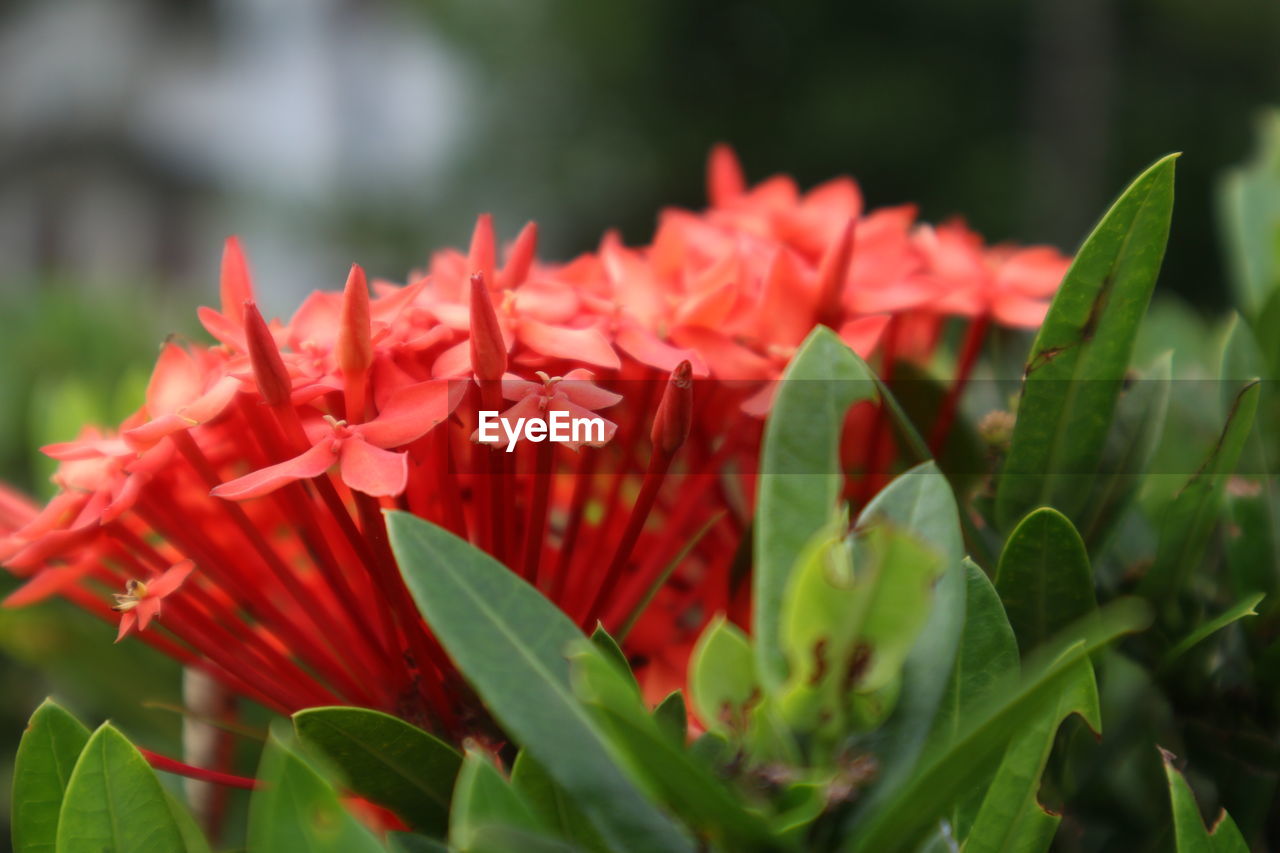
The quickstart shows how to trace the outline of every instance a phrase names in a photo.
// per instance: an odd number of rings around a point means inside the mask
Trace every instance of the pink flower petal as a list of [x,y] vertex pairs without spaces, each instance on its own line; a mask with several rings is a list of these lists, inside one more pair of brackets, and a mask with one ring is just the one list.
[[589,410],[594,411],[612,406],[622,401],[623,395],[602,388],[590,381],[592,374],[584,369],[575,369],[567,373],[555,387],[555,391],[562,394],[575,404]]
[[178,589],[195,568],[195,563],[188,558],[175,564],[161,574],[159,578],[147,583],[147,593],[148,597],[164,598]]
[[843,324],[839,332],[841,338],[863,359],[867,359],[877,347],[886,328],[891,318],[887,315],[873,315],[856,319]]
[[161,613],[161,601],[159,597],[152,595],[148,588],[148,595],[130,612],[136,614],[138,622],[138,631],[145,630],[153,619]]
[[696,351],[671,345],[663,341],[652,333],[637,326],[628,326],[617,333],[615,341],[619,349],[636,361],[665,373],[669,373],[684,360],[690,361],[695,376],[705,377],[709,374],[706,364]]
[[302,454],[286,461],[264,468],[218,486],[210,492],[213,496],[231,500],[243,500],[267,494],[290,482],[319,476],[329,469],[337,460],[332,441],[323,440]]
[[437,357],[432,367],[432,376],[438,378],[455,378],[469,376],[471,369],[470,340],[463,340],[446,350]]
[[399,447],[414,441],[448,418],[461,400],[466,387],[464,381],[440,379],[405,386],[393,392],[374,420],[353,427],[367,442],[382,448]]
[[356,434],[342,443],[340,469],[342,478],[348,487],[374,497],[388,497],[401,494],[406,487],[408,475],[407,453],[389,451],[374,446]]
[[235,322],[212,308],[202,306],[197,309],[198,317],[202,325],[209,334],[221,343],[241,352],[247,351],[247,343],[243,325]]
[[133,610],[121,613],[121,617],[117,637],[115,642],[119,642],[127,636],[134,628],[136,624],[137,618]]
[[523,317],[519,323],[517,335],[522,343],[541,355],[575,360],[610,369],[617,369],[622,365],[616,353],[605,337],[596,328],[574,329],[546,324]]
[[147,411],[152,418],[175,412],[201,394],[203,378],[200,369],[187,351],[173,343],[166,343],[163,348],[148,384],[146,396]]

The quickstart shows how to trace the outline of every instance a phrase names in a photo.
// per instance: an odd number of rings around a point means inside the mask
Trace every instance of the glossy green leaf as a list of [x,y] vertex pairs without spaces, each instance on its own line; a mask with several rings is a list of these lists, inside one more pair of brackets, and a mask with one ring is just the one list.
[[14,853],[53,853],[55,846],[59,813],[72,771],[90,735],[89,731],[72,715],[50,699],[46,699],[34,712],[21,739],[15,760],[12,795],[12,841]]
[[683,746],[674,744],[643,705],[638,690],[613,667],[605,657],[587,644],[579,643],[572,655],[574,691],[627,758],[629,765],[658,793],[669,808],[680,816],[702,836],[710,837],[732,850],[764,849],[768,844],[769,833],[763,819],[748,810],[706,767],[695,760]]
[[634,681],[634,676],[629,662],[617,641],[608,632],[602,624],[598,623],[590,638],[593,644],[624,673]]
[[1280,111],[1271,110],[1261,117],[1258,144],[1251,162],[1225,173],[1218,189],[1218,209],[1225,242],[1228,248],[1227,258],[1238,305],[1255,317],[1280,284]]
[[541,823],[553,830],[556,834],[583,850],[602,851],[608,849],[598,833],[587,820],[564,790],[527,751],[522,750],[517,756],[511,769],[511,785],[519,794],[524,802],[539,816]]
[[[952,742],[961,734],[965,725],[995,697],[1009,690],[1016,682],[1019,670],[1019,657],[1017,643],[996,591],[982,569],[966,557],[964,561],[966,584],[964,627],[951,676],[939,710],[931,741],[936,747]],[[956,801],[951,820],[952,831],[961,839],[966,835],[981,803],[982,788],[976,787]]]
[[166,800],[184,843],[184,853],[211,853],[210,845],[189,809],[174,795],[166,791]]
[[881,764],[878,784],[863,806],[869,811],[879,807],[879,803],[911,773],[936,723],[942,698],[947,688],[964,625],[965,613],[965,573],[962,563],[965,553],[957,505],[950,485],[934,463],[928,461],[901,474],[872,499],[860,515],[855,530],[885,522],[914,536],[941,556],[944,570],[933,591],[933,605],[927,622],[904,663],[902,683],[893,714],[876,735],[876,751]]
[[816,532],[827,522],[839,499],[843,481],[838,445],[848,409],[859,400],[877,400],[878,392],[871,369],[829,329],[820,325],[810,333],[783,374],[765,429],[760,464],[757,511],[754,524],[755,562],[753,574],[754,636],[760,681],[775,689],[786,677],[786,660],[780,645],[779,616],[789,577],[798,557]]
[[488,824],[477,829],[467,853],[574,853],[576,848],[565,842],[552,836],[520,827],[507,826],[496,824]]
[[1199,626],[1184,637],[1167,652],[1162,661],[1162,667],[1168,667],[1189,650],[1221,629],[1245,617],[1258,615],[1255,609],[1264,597],[1260,592],[1243,599],[1222,613]]
[[1249,848],[1234,822],[1224,809],[1211,829],[1206,827],[1193,793],[1184,776],[1173,764],[1174,755],[1162,749],[1161,753],[1170,790],[1177,853],[1248,853]]
[[173,853],[185,850],[185,843],[164,791],[153,770],[135,747],[110,724],[102,724],[86,742],[68,781],[59,816],[55,849],[60,853],[80,853],[100,850],[115,853]]
[[998,484],[995,516],[1001,529],[1010,529],[1018,519],[1037,506],[1050,505],[1075,518],[1091,490],[1140,323],[1147,307],[1164,254],[1172,214],[1175,154],[1155,162],[1124,191],[1081,246],[1034,342],[1025,368],[1023,389],[1012,441]]
[[995,698],[966,724],[960,735],[944,747],[931,751],[916,771],[872,809],[863,810],[844,849],[856,851],[910,851],[966,791],[995,771],[1014,735],[1040,719],[1077,685],[1091,654],[1122,634],[1141,629],[1149,622],[1150,613],[1140,600],[1124,599],[1103,608],[1067,632],[1027,663],[1026,673],[1014,689]]
[[1015,735],[1006,750],[994,778],[988,786],[972,827],[965,837],[966,853],[1043,853],[1048,850],[1062,817],[1046,812],[1038,800],[1040,781],[1054,744],[1059,725],[1070,714],[1078,714],[1096,731],[1101,731],[1101,712],[1097,687],[1090,664],[1086,660],[1075,664],[1076,678],[1052,701],[1047,703],[1039,716]]
[[850,732],[877,727],[892,708],[901,684],[903,664],[931,612],[934,586],[942,571],[941,554],[906,531],[883,522],[863,526],[847,544],[839,523],[815,538],[793,574],[784,605],[782,637],[790,675],[777,695],[782,714],[798,732],[818,734],[818,741],[834,746]]
[[567,617],[536,590],[498,562],[452,534],[405,512],[387,513],[389,534],[403,577],[422,614],[446,650],[504,729],[560,782],[610,845],[637,850],[690,850],[690,840],[648,800],[616,760],[614,749],[571,692],[566,649],[584,636]]
[[415,833],[394,831],[387,834],[387,840],[390,853],[449,853],[449,847],[443,842],[427,836]]
[[1233,471],[1253,424],[1260,390],[1259,382],[1250,382],[1238,393],[1219,439],[1198,471],[1192,476],[1164,509],[1160,522],[1159,542],[1155,562],[1142,581],[1139,589],[1150,597],[1164,597],[1176,593],[1200,563],[1220,514],[1223,491],[1227,477]]
[[743,632],[720,615],[713,619],[704,630],[695,647],[689,663],[689,687],[694,709],[707,729],[726,734],[746,732],[749,710],[760,699],[760,686],[756,674],[755,660],[750,643]]
[[662,700],[654,710],[653,715],[657,723],[672,739],[677,744],[684,745],[688,736],[688,717],[686,704],[682,690],[675,690]]
[[1021,521],[1010,535],[1000,558],[995,581],[995,585],[1022,652],[1027,653],[1097,607],[1090,562],[1083,542],[1070,520],[1054,509],[1045,507],[1032,512]]
[[333,766],[339,769],[353,792],[393,811],[416,830],[441,836],[446,829],[453,784],[463,758],[455,749],[432,735],[396,717],[373,710],[349,707],[318,707],[297,712],[293,717],[295,731],[303,742],[320,750]]
[[459,774],[449,817],[449,843],[459,851],[473,851],[479,848],[474,844],[477,831],[487,825],[497,825],[537,832],[544,828],[542,823],[516,790],[498,771],[487,757],[476,751],[468,751]]
[[383,849],[372,833],[344,808],[337,791],[313,764],[274,732],[263,751],[258,774],[259,787],[253,793],[249,807],[248,846],[250,850],[277,853],[377,853]]
[[1018,646],[1002,604],[992,584],[980,567],[967,558],[964,562],[966,580],[965,621],[951,677],[940,710],[936,730],[937,736],[945,742],[953,739],[960,733],[963,722],[979,709],[993,695],[1008,688],[1017,676],[1019,668]]
[[807,829],[827,810],[830,785],[823,782],[803,781],[789,786],[780,796],[775,804],[778,813],[770,820],[770,826],[775,834],[793,844],[800,845],[804,842]]
[[1139,372],[1118,397],[1114,423],[1100,463],[1100,476],[1079,516],[1078,531],[1091,553],[1106,540],[1142,483],[1163,435],[1171,396],[1173,351],[1165,350],[1146,371]]

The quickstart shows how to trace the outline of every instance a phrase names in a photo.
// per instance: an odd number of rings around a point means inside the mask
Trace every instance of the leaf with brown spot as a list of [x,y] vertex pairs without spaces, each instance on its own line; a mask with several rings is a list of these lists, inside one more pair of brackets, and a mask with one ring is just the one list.
[[1022,396],[1010,450],[999,479],[995,511],[998,525],[1007,530],[1031,509],[1045,505],[1053,506],[1075,520],[1082,511],[1112,423],[1114,411],[1139,328],[1157,278],[1167,241],[1173,202],[1174,154],[1155,162],[1126,189],[1081,246],[1033,344],[1025,372]]

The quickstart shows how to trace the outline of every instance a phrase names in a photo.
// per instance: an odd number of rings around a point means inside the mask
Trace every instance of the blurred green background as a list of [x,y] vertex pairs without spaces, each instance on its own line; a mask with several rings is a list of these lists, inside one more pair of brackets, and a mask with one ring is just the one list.
[[[340,286],[348,264],[357,259],[376,275],[399,279],[439,245],[465,243],[476,212],[493,211],[505,238],[531,217],[540,220],[544,256],[563,257],[591,248],[609,226],[642,242],[662,205],[701,205],[705,152],[717,140],[734,144],[753,179],[784,170],[808,185],[844,172],[857,176],[871,205],[917,202],[927,220],[962,215],[993,241],[1051,242],[1069,251],[1131,175],[1162,153],[1180,149],[1178,204],[1161,290],[1214,314],[1228,302],[1213,202],[1216,177],[1252,149],[1257,111],[1280,100],[1280,4],[1272,0],[971,0],[912,0],[881,4],[771,2],[394,0],[9,0],[0,7],[0,477],[34,494],[46,493],[49,468],[34,448],[70,437],[84,420],[116,420],[136,406],[156,347],[167,333],[196,334],[193,306],[215,300],[217,257],[225,234],[243,236],[267,310],[286,315],[309,288]],[[111,715],[149,747],[177,749],[178,718],[140,707],[147,700],[175,702],[178,672],[136,644],[112,645],[110,629],[64,607],[0,612],[0,786],[7,785],[13,745],[30,710],[51,690],[90,722]]]

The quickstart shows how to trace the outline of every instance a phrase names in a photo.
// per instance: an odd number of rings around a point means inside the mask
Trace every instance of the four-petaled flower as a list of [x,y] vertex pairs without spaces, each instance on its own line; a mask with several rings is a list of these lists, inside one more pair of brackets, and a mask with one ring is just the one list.
[[115,603],[112,609],[122,614],[116,641],[120,641],[136,627],[139,631],[146,629],[152,620],[160,615],[163,599],[172,594],[179,588],[195,568],[195,563],[188,559],[175,564],[156,577],[146,581],[131,579],[126,582],[126,592],[113,595]]
[[374,497],[393,496],[404,492],[408,476],[408,461],[405,453],[390,450],[409,444],[429,431],[448,417],[460,401],[465,385],[458,381],[431,380],[400,388],[393,393],[376,419],[355,425],[326,414],[307,434],[313,443],[310,449],[295,457],[222,484],[211,490],[214,496],[234,500],[243,500],[265,495],[293,481],[319,477],[337,463],[342,481],[350,488]]
[[[498,431],[498,439],[486,442],[479,438],[479,429],[472,435],[472,440],[505,449],[520,420],[534,419],[549,420],[553,412],[563,412],[569,420],[586,420],[598,418],[596,411],[615,405],[623,399],[621,395],[602,388],[590,381],[593,374],[585,369],[577,368],[562,376],[551,377],[542,371],[535,371],[541,382],[533,382],[510,375],[503,378],[502,385],[503,398],[516,403],[501,413],[499,420],[507,425]],[[577,441],[570,439],[558,442],[576,451],[584,444],[597,447],[607,444],[616,433],[617,424],[601,417],[603,428],[598,437]]]

